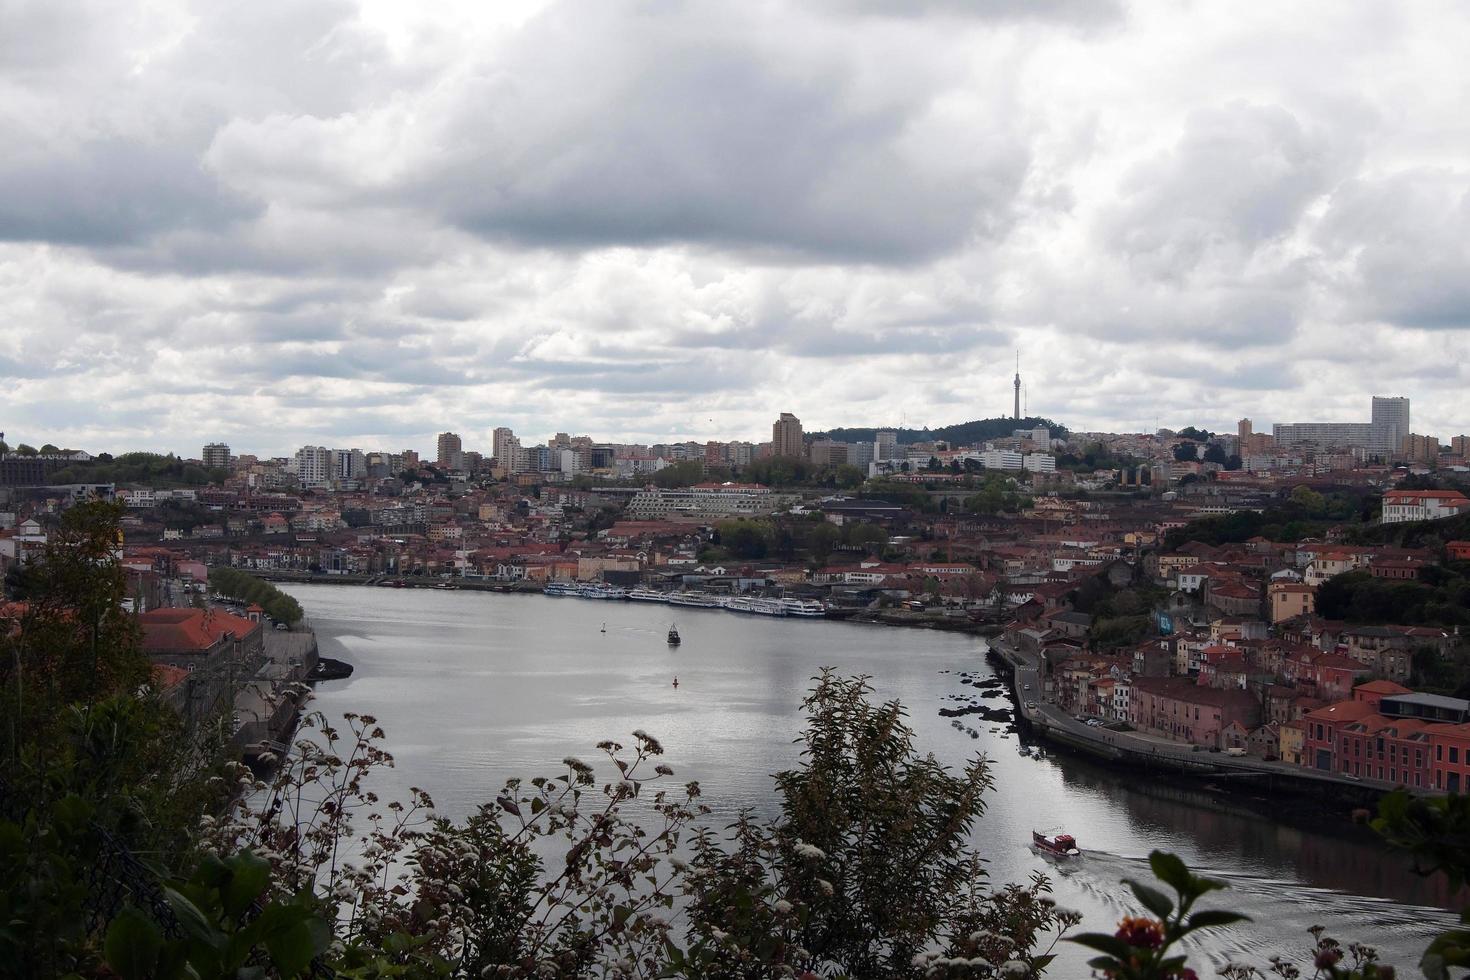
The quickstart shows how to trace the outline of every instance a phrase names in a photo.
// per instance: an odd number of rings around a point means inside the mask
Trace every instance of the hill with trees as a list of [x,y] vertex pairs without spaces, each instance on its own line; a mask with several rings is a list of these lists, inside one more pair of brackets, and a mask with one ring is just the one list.
[[200,486],[223,483],[228,474],[221,469],[208,469],[195,463],[190,463],[171,454],[165,455],[135,451],[113,457],[104,453],[88,461],[78,461],[56,472],[50,479],[57,484],[80,483],[98,483],[133,484],[151,487]]
[[956,445],[968,445],[989,440],[1009,437],[1016,429],[1048,428],[1054,438],[1065,438],[1069,431],[1065,426],[1045,418],[1029,416],[1019,420],[1007,417],[984,419],[950,425],[934,429],[926,427],[919,429],[896,427],[844,427],[808,434],[817,438],[826,438],[842,442],[857,442],[874,441],[878,431],[894,431],[899,444],[909,444],[931,441],[942,441]]

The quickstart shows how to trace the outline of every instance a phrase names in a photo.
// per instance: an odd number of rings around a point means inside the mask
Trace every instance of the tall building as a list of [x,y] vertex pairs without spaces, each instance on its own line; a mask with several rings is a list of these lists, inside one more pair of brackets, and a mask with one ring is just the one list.
[[459,435],[451,432],[440,433],[437,439],[436,456],[437,466],[442,469],[454,469],[462,466],[462,441]]
[[358,449],[340,449],[331,451],[330,476],[333,481],[351,481],[364,479],[367,475],[367,458],[365,453]]
[[898,456],[896,432],[891,431],[877,431],[875,441],[875,458],[880,461],[894,459]]
[[332,466],[332,451],[325,447],[315,446],[304,446],[294,454],[291,468],[295,473],[304,488],[326,487],[330,483]]
[[1405,397],[1386,397],[1374,396],[1372,400],[1372,421],[1365,423],[1336,422],[1318,423],[1278,423],[1273,426],[1274,442],[1281,447],[1307,442],[1323,448],[1363,449],[1369,452],[1387,456],[1397,453],[1405,436],[1409,435],[1409,399]]
[[1410,421],[1410,406],[1409,399],[1405,397],[1395,397],[1373,396],[1372,401],[1372,425],[1383,433],[1392,445],[1397,445],[1412,433]]
[[231,453],[229,445],[222,443],[211,443],[204,446],[202,453],[202,461],[205,468],[211,468],[226,469],[230,467]]
[[1451,438],[1450,444],[1452,453],[1463,460],[1470,452],[1470,437],[1462,434]]
[[520,441],[509,427],[496,427],[492,433],[492,452],[497,466],[511,473],[523,471],[529,464],[529,454],[522,454]]
[[800,420],[790,413],[783,412],[773,426],[772,455],[800,458],[804,457],[803,431]]
[[1426,464],[1432,464],[1437,462],[1440,448],[1438,437],[1415,434],[1411,433],[1403,438],[1400,449],[1401,456],[1405,461]]

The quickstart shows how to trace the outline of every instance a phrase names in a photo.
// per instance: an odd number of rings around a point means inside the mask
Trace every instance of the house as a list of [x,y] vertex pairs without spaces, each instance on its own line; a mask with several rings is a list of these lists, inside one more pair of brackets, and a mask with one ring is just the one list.
[[1257,728],[1250,732],[1246,741],[1246,748],[1249,755],[1264,760],[1268,760],[1278,758],[1280,753],[1280,731],[1279,726],[1268,723]]
[[143,634],[143,650],[157,662],[186,666],[228,658],[243,659],[260,654],[263,648],[263,635],[261,623],[215,609],[161,608],[142,613],[137,619]]
[[1299,615],[1312,615],[1315,611],[1315,590],[1310,586],[1290,581],[1273,581],[1268,587],[1268,605],[1270,621],[1273,625]]
[[1133,678],[1130,696],[1129,723],[1140,731],[1208,747],[1221,747],[1225,730],[1236,721],[1248,731],[1260,723],[1261,705],[1251,693],[1239,690],[1224,690],[1201,687],[1191,678],[1141,678]]
[[1296,765],[1302,765],[1303,751],[1303,742],[1306,722],[1299,720],[1293,720],[1280,723],[1277,727],[1279,739],[1279,746],[1278,755],[1282,761]]
[[1391,523],[1445,519],[1470,511],[1470,500],[1457,491],[1416,490],[1394,490],[1383,494],[1382,523]]

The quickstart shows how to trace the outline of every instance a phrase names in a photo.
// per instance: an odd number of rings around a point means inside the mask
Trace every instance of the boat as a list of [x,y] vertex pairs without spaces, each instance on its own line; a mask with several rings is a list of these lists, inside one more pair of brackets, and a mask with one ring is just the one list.
[[671,646],[677,646],[682,642],[676,626],[671,624],[667,636],[667,643]]
[[782,607],[787,615],[811,617],[821,617],[825,615],[825,609],[822,603],[816,600],[791,598],[787,597],[779,600]]
[[719,598],[709,593],[695,591],[672,593],[669,598],[670,605],[690,606],[705,608],[717,608],[720,604]]
[[600,632],[605,634],[607,630],[606,631],[606,626],[605,622],[604,622],[601,627],[601,628]]
[[456,590],[460,587],[456,585],[448,582],[441,581],[432,587],[438,590]]
[[1032,849],[1039,854],[1060,859],[1076,858],[1082,856],[1072,835],[1060,834],[1049,837],[1033,830]]
[[627,597],[629,600],[659,602],[666,603],[670,600],[668,594],[657,590],[646,588],[637,588],[628,592]]
[[723,600],[722,605],[726,610],[737,612],[748,612],[752,611],[751,605],[752,600],[746,597],[740,596],[732,596]]
[[779,616],[786,616],[786,610],[779,600],[766,598],[755,598],[750,600],[750,612],[762,615]]
[[577,584],[570,582],[552,582],[543,589],[543,594],[549,596],[576,596],[580,595],[580,590]]

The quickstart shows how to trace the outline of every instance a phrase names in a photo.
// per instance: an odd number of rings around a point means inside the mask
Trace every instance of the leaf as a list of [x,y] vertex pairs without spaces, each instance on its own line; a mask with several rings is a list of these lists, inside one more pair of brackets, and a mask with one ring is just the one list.
[[511,814],[518,817],[522,815],[519,807],[512,799],[507,796],[503,796],[497,799],[497,803],[505,810]]
[[164,891],[166,900],[179,922],[181,928],[189,938],[217,952],[224,948],[225,938],[215,925],[208,919],[195,903],[177,890],[165,886]]
[[1124,962],[1132,955],[1133,949],[1129,944],[1115,936],[1103,933],[1086,933],[1071,937],[1067,941],[1108,954]]
[[1174,854],[1155,850],[1148,856],[1152,871],[1157,878],[1172,887],[1181,895],[1191,895],[1190,883],[1192,877],[1183,861]]
[[1168,897],[1158,890],[1134,881],[1124,879],[1140,902],[1160,920],[1167,920],[1174,908],[1174,904]]
[[540,813],[544,809],[546,805],[540,797],[533,797],[531,801],[531,811],[533,815]]
[[315,957],[325,951],[331,939],[331,930],[325,920],[307,913],[304,917],[266,936],[265,945],[271,956],[273,964],[282,975],[289,977],[305,972]]
[[152,976],[163,944],[163,936],[158,927],[139,910],[129,906],[123,908],[108,927],[104,943],[104,952],[108,965],[125,980],[146,980]]
[[1189,930],[1223,926],[1250,920],[1246,915],[1226,910],[1209,909],[1194,913],[1188,920],[1188,926]]
[[264,892],[269,882],[270,863],[247,850],[233,857],[226,863],[231,875],[220,891],[225,911],[231,918],[238,920],[254,900]]

